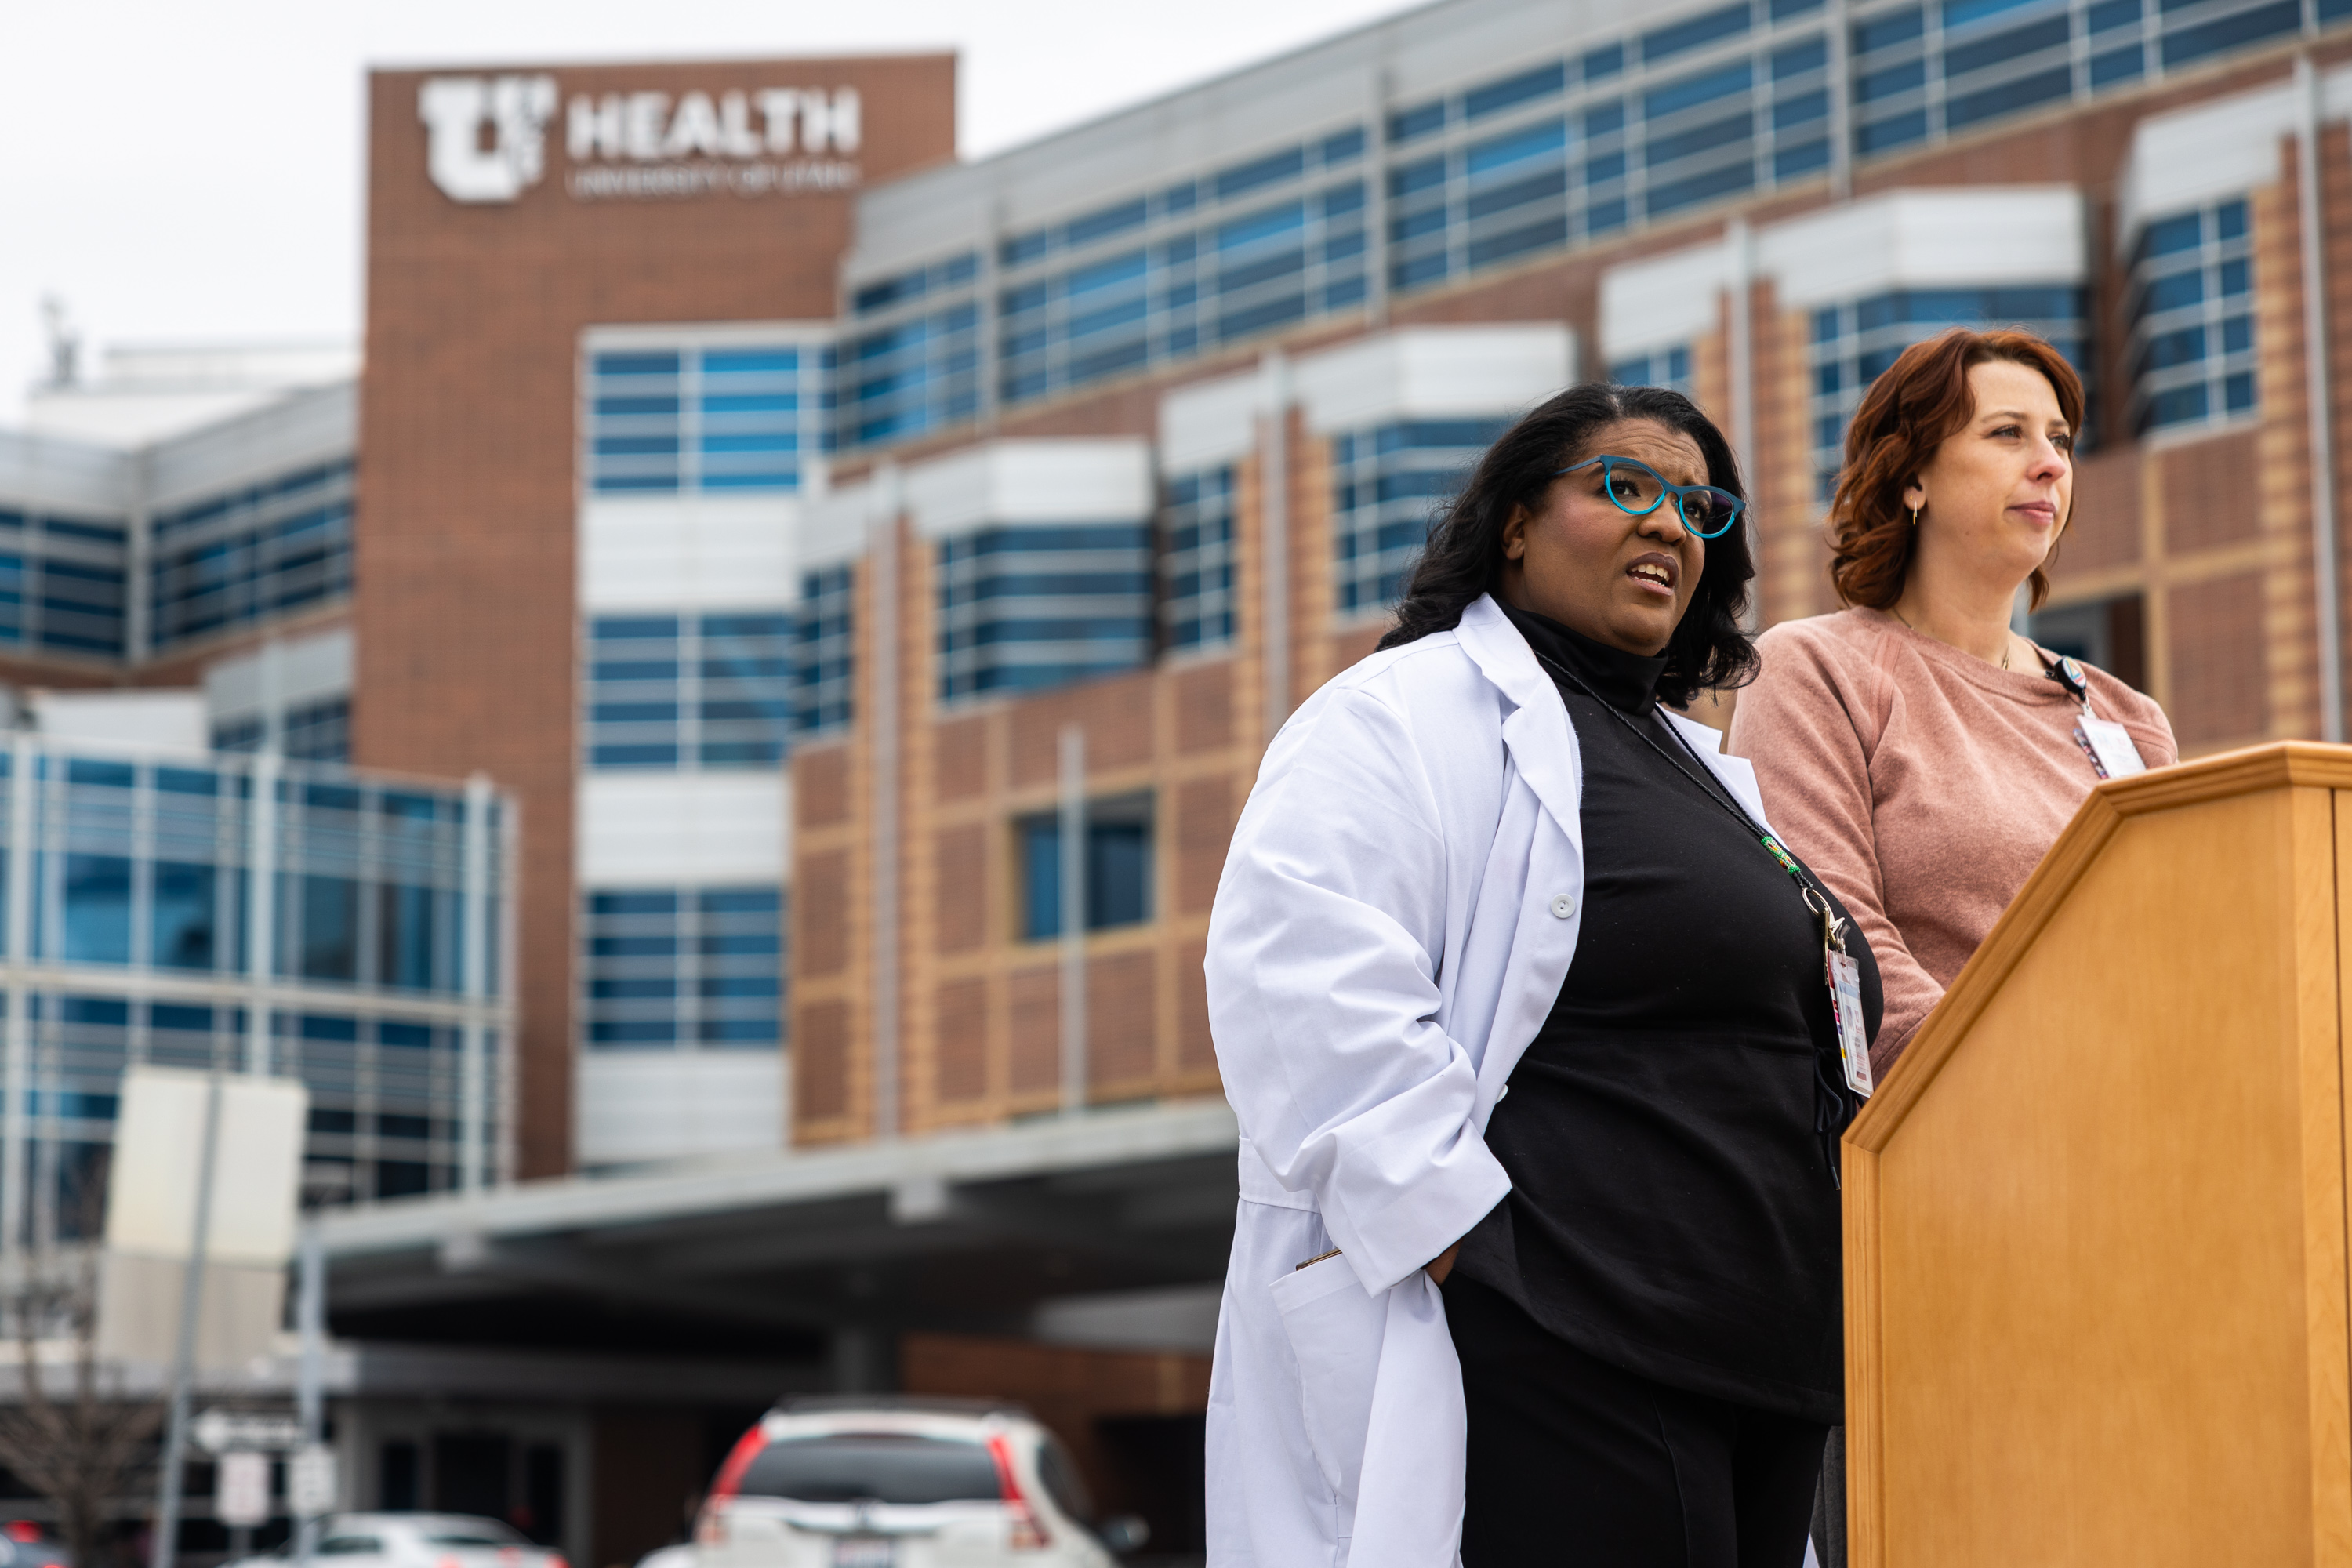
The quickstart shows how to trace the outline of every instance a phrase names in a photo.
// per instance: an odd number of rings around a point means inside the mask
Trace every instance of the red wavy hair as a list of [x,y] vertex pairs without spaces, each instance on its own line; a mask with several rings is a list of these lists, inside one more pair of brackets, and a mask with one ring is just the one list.
[[[1885,610],[1899,601],[1910,563],[1916,532],[1901,494],[1948,438],[1966,426],[1977,412],[1967,377],[1973,366],[1992,362],[2014,363],[2038,372],[2050,383],[2069,427],[2079,436],[2084,419],[2084,394],[2079,375],[2063,355],[2044,339],[2019,329],[1982,331],[1956,327],[1906,350],[1867,392],[1847,432],[1843,469],[1831,508],[1828,528],[1833,584],[1843,603]],[[2045,562],[2032,572],[2031,604],[2038,609],[2050,591]],[[2053,556],[2068,519],[2062,518],[2051,549]]]

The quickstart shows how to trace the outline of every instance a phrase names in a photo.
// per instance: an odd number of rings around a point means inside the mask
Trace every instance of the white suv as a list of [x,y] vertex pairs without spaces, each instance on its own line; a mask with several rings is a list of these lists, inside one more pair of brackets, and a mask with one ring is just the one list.
[[1128,1517],[1097,1522],[1075,1468],[1058,1441],[1018,1406],[974,1402],[829,1398],[786,1400],[742,1436],[716,1478],[697,1522],[698,1568],[1110,1568],[1114,1553],[1135,1551],[1148,1534],[1141,1521]]

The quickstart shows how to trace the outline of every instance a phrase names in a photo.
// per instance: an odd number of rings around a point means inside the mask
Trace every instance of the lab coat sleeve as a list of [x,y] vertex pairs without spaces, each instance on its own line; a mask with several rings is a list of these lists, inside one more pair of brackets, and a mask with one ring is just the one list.
[[[1312,1194],[1333,1239],[1367,1290],[1387,1289],[1459,1239],[1509,1191],[1509,1182],[1473,1122],[1477,1075],[1471,1054],[1441,1028],[1437,959],[1445,950],[1450,873],[1457,855],[1486,855],[1501,795],[1499,757],[1493,802],[1444,802],[1409,724],[1384,701],[1355,689],[1327,689],[1277,743],[1236,829],[1213,908],[1205,966],[1211,1024],[1224,1086],[1255,1152],[1286,1189]],[[1449,846],[1449,833],[1478,837],[1477,845]]]
[[1885,1001],[1881,1026],[1870,1047],[1874,1071],[1882,1080],[1945,989],[1912,953],[1888,916],[1875,840],[1874,800],[1863,731],[1871,729],[1862,683],[1878,673],[1842,658],[1797,622],[1774,628],[1761,639],[1762,670],[1739,694],[1725,747],[1750,761],[1777,833],[1827,884],[1863,930],[1881,974]]

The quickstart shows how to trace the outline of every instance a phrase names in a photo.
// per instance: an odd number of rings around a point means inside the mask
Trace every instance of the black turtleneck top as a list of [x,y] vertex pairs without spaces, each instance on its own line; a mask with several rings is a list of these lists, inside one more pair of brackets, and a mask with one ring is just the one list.
[[[1549,1016],[1515,1069],[1486,1133],[1514,1189],[1465,1239],[1456,1271],[1511,1297],[1541,1325],[1591,1355],[1671,1386],[1830,1425],[1843,1411],[1841,1224],[1832,1142],[1853,1110],[1842,1081],[1819,923],[1793,880],[1657,710],[1654,692],[1665,662],[1609,647],[1542,616],[1505,606],[1559,689],[1581,752],[1585,907],[1576,952]],[[1848,922],[1843,940],[1861,967],[1867,1030],[1875,1032],[1883,1005],[1877,969],[1858,927]]]

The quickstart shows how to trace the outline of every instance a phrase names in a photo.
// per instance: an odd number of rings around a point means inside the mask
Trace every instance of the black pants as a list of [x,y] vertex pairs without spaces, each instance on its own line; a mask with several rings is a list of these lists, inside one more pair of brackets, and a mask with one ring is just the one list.
[[1456,1274],[1444,1286],[1445,1305],[1468,1395],[1467,1491],[1462,1568],[1801,1568],[1827,1427],[1672,1389],[1596,1361],[1547,1331],[1506,1296]]

